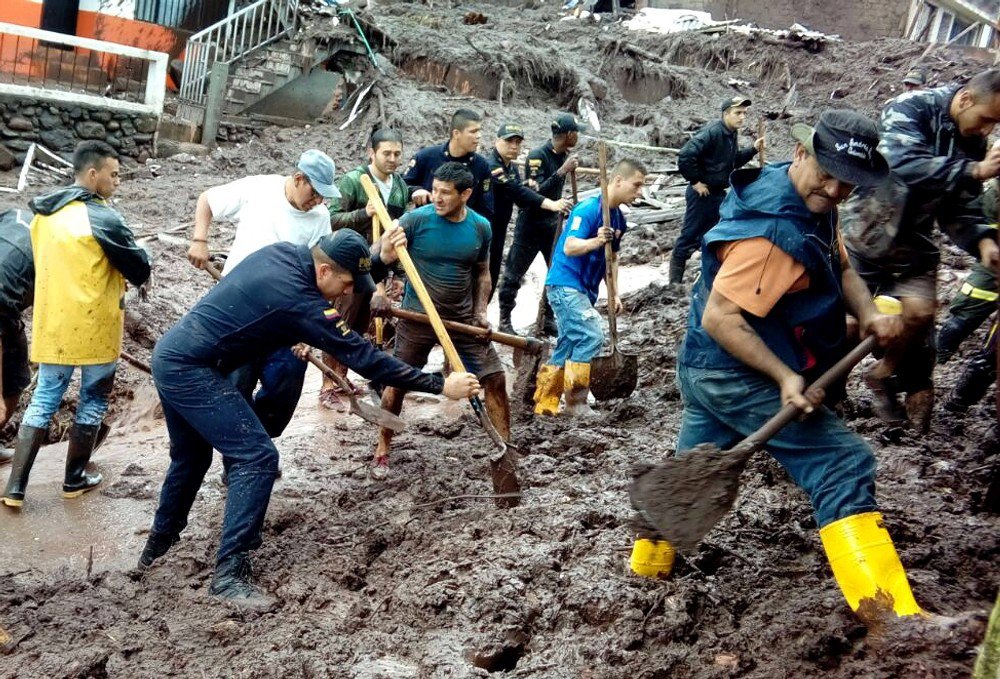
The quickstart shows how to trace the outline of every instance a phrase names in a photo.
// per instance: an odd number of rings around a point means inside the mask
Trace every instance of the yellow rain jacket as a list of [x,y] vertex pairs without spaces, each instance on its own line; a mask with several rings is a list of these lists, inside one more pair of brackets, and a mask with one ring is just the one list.
[[34,362],[65,365],[94,365],[115,362],[120,354],[123,328],[125,280],[138,287],[150,277],[149,255],[138,246],[120,214],[103,199],[80,186],[70,186],[34,199],[30,205],[35,214],[30,227],[35,267],[35,290],[30,359]]

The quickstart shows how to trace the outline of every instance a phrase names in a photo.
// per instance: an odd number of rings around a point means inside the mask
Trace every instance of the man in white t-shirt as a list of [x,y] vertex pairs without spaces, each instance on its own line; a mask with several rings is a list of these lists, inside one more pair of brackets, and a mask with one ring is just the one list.
[[[322,151],[311,149],[302,154],[294,171],[290,176],[272,175],[251,176],[208,189],[199,196],[196,208],[194,235],[188,253],[188,260],[197,268],[204,268],[209,258],[208,235],[212,219],[228,219],[237,221],[236,234],[222,273],[226,275],[245,258],[263,247],[280,241],[313,247],[325,235],[331,233],[330,214],[324,204],[326,199],[341,197],[334,181],[335,163]],[[231,373],[230,378],[251,403],[255,412],[270,436],[279,437],[290,420],[301,393],[306,365],[290,348],[281,348],[264,359],[243,366]],[[253,393],[258,381],[261,387]]]

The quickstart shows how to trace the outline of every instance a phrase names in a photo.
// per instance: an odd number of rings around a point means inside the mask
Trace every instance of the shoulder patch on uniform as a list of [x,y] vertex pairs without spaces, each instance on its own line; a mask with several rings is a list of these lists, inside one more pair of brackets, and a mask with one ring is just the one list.
[[498,176],[503,175],[504,172],[502,168],[498,167],[494,169],[493,169],[491,173],[494,176]]
[[487,178],[482,181],[482,189],[484,193],[489,192],[490,190],[491,182],[491,178]]
[[540,167],[542,163],[541,159],[528,158],[528,162],[531,167]]
[[323,311],[324,316],[327,320],[334,321],[339,320],[340,316],[339,312],[335,308],[331,307]]

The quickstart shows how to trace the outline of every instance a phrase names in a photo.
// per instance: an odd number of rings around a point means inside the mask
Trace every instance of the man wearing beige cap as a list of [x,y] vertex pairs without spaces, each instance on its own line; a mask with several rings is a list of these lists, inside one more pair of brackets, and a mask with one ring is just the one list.
[[669,283],[675,288],[680,289],[687,260],[700,247],[701,239],[719,220],[719,208],[728,188],[730,173],[748,163],[764,144],[763,137],[755,141],[752,147],[739,148],[738,133],[745,123],[747,109],[752,101],[742,96],[726,97],[720,104],[721,118],[706,125],[681,148],[678,158],[678,167],[681,173],[690,183],[686,193],[686,208],[682,230],[674,245],[669,272]]
[[[212,219],[231,219],[237,222],[236,234],[222,273],[226,276],[247,257],[266,246],[281,242],[314,247],[324,235],[331,233],[330,213],[324,205],[325,200],[341,196],[334,179],[335,165],[328,155],[314,148],[303,152],[290,175],[255,175],[211,188],[202,193],[197,201],[194,234],[188,254],[189,261],[198,268],[204,268],[209,257],[208,236]],[[268,434],[273,437],[280,436],[290,420],[300,396],[307,364],[295,356],[291,347],[282,347],[264,358],[236,369],[229,376],[249,401]],[[258,381],[261,386],[254,394]]]

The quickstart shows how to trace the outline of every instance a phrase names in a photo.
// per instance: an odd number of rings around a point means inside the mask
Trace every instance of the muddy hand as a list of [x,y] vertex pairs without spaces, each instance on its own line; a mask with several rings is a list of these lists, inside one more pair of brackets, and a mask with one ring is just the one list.
[[307,361],[311,352],[311,348],[308,344],[300,343],[295,345],[291,349],[291,351],[295,357],[303,361]]
[[[802,376],[795,373],[791,373],[779,383],[782,405],[789,404],[794,405],[807,414],[812,413],[817,402],[814,404],[805,392],[806,384]],[[816,396],[813,392],[812,396]]]
[[187,255],[189,262],[197,268],[204,269],[209,259],[209,251],[207,243],[198,241],[200,242],[193,242],[189,248]]
[[404,230],[399,225],[398,220],[392,223],[385,231],[382,236],[380,242],[380,252],[379,257],[384,265],[392,264],[398,260],[397,247],[405,247],[407,244],[407,240]]
[[431,196],[430,192],[424,189],[419,189],[412,194],[411,199],[416,206],[422,206],[427,204],[431,201]]
[[453,372],[446,377],[442,394],[453,400],[459,400],[467,398],[472,398],[479,395],[481,387],[478,380],[475,375],[465,372]]
[[890,315],[878,313],[872,316],[862,327],[862,337],[874,335],[880,347],[885,347],[898,341],[902,335],[904,328],[904,324],[901,315]]

